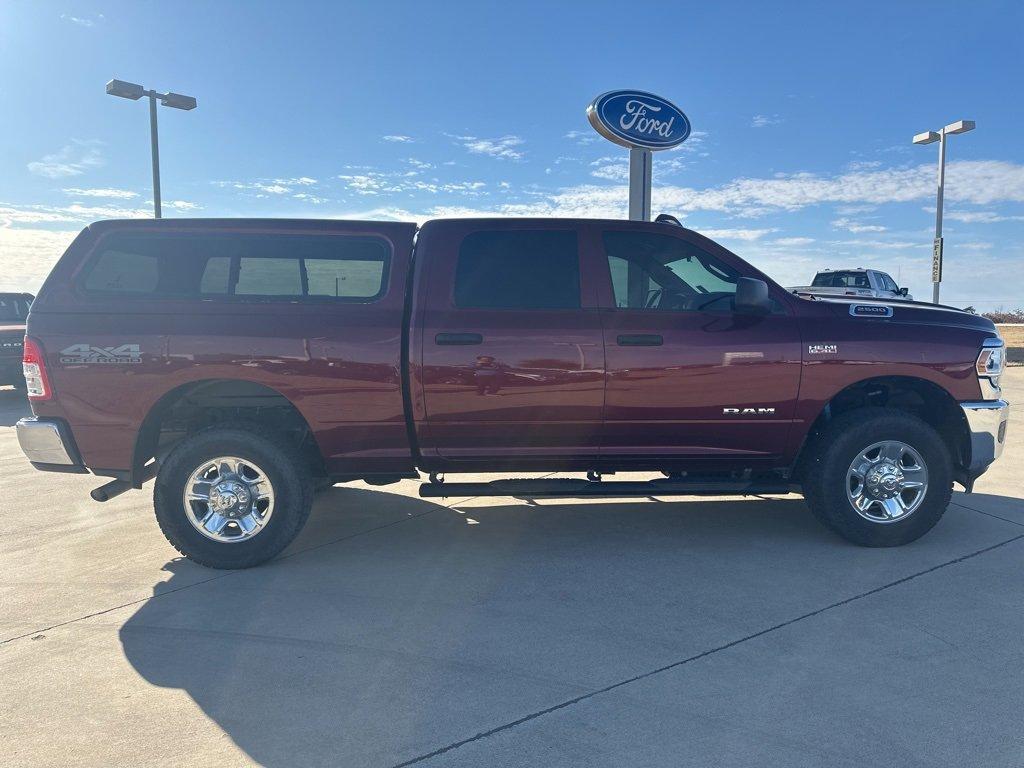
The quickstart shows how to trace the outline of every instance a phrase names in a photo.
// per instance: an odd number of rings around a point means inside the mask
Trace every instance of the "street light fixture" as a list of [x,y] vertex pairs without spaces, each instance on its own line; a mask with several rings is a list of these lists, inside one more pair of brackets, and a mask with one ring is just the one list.
[[161,203],[158,136],[156,101],[160,100],[161,105],[187,111],[194,109],[197,105],[196,98],[171,92],[163,93],[144,89],[141,85],[114,79],[105,84],[107,94],[136,101],[146,95],[149,99],[154,202],[155,218],[161,218]]
[[942,225],[946,139],[947,135],[966,133],[975,128],[975,122],[971,120],[960,120],[944,127],[938,131],[927,131],[914,136],[912,142],[918,145],[924,145],[940,142],[937,196],[935,238],[933,244],[933,261],[932,270],[933,292],[933,303],[939,304],[939,299],[942,268],[943,248]]

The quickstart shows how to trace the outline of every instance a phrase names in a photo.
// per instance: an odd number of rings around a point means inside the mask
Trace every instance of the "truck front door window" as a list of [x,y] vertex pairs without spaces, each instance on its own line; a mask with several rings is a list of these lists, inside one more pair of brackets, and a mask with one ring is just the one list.
[[719,262],[692,244],[671,236],[643,232],[614,231],[605,233],[604,240],[617,308],[674,311],[731,311],[736,289],[737,274],[728,266]]

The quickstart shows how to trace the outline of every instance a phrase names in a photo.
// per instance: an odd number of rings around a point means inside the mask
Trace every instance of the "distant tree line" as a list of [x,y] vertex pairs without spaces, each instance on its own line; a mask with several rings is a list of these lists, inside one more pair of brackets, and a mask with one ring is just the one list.
[[1001,307],[993,311],[983,313],[983,316],[991,320],[996,323],[1024,323],[1024,309],[1020,308],[1009,310],[1005,310]]

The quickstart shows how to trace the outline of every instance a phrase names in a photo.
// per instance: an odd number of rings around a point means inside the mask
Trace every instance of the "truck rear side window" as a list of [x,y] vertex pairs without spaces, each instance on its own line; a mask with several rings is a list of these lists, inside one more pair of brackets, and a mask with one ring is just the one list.
[[88,267],[81,285],[86,291],[107,294],[205,298],[221,296],[286,300],[317,299],[342,299],[365,301],[379,297],[385,289],[391,252],[388,243],[379,237],[355,235],[328,235],[184,233],[151,234],[121,233],[106,237]]
[[577,235],[571,231],[541,230],[499,230],[470,233],[462,242],[455,271],[454,298],[456,306],[466,308],[572,309],[580,308],[580,277]]
[[145,294],[154,292],[158,283],[158,260],[156,256],[137,252],[109,249],[101,253],[86,277],[85,288],[90,291]]

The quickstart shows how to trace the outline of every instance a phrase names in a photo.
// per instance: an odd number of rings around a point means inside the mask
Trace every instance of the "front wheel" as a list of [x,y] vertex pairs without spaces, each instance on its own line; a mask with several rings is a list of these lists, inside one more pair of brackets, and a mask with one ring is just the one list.
[[154,505],[158,522],[168,541],[184,556],[202,565],[220,569],[238,569],[258,565],[276,556],[296,537],[308,518],[312,502],[312,484],[308,471],[294,460],[285,446],[273,436],[257,430],[215,427],[191,435],[175,446],[159,470],[154,489]]
[[863,546],[882,547],[898,546],[918,539],[936,525],[949,504],[952,486],[952,469],[949,451],[941,436],[928,424],[909,414],[893,409],[871,408],[849,412],[832,421],[821,434],[809,442],[804,463],[804,498],[817,518],[849,541]]

